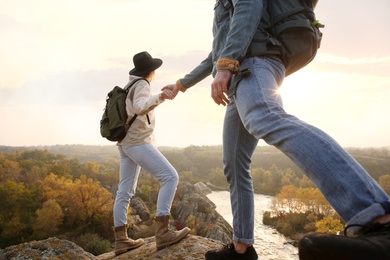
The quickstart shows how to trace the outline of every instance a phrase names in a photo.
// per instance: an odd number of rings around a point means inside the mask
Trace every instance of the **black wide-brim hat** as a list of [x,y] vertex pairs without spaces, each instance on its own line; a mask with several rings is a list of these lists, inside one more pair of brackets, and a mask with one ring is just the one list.
[[158,68],[163,64],[162,60],[157,58],[153,58],[148,52],[144,51],[137,54],[133,56],[133,61],[135,68],[131,69],[129,73],[129,74],[137,76],[139,76],[147,74],[152,71],[156,70]]

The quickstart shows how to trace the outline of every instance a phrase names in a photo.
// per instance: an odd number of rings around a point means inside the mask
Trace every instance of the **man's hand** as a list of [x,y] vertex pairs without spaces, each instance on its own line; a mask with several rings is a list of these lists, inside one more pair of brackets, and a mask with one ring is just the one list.
[[171,99],[174,99],[178,93],[179,91],[179,87],[175,84],[169,84],[171,85],[167,85],[161,89],[162,91],[166,90],[170,90],[171,91],[173,95]]
[[229,70],[218,70],[216,74],[214,79],[211,85],[211,95],[215,103],[219,105],[224,105],[225,107],[228,103],[229,105],[228,92],[228,85],[230,80],[232,76],[232,72]]

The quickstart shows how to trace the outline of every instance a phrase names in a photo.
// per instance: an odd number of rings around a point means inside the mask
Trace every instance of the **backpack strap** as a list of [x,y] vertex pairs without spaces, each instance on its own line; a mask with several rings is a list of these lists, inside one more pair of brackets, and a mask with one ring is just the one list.
[[[148,82],[146,79],[142,78],[138,78],[134,80],[130,83],[130,84],[125,90],[127,94],[128,94],[131,87],[137,82],[141,80],[146,80],[144,81]],[[134,122],[138,115],[136,113],[131,119],[128,124],[130,126],[131,126],[133,122]],[[149,119],[148,115],[147,114],[148,122],[150,122]]]
[[138,115],[136,113],[131,119],[128,124],[130,126],[131,126],[133,122],[134,122]]
[[129,89],[137,82],[141,80],[144,80],[148,82],[146,79],[142,78],[137,78],[135,79],[129,84],[130,85],[125,88],[126,92],[129,92]]

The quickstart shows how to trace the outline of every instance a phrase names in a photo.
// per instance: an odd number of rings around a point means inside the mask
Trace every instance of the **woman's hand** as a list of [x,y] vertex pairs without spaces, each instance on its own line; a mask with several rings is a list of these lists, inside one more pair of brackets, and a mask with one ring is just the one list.
[[179,91],[179,86],[178,88],[177,84],[172,84],[168,85],[162,88],[162,91],[166,90],[170,90],[172,92],[173,96],[171,99],[175,98]]
[[173,91],[167,88],[163,88],[163,89],[159,97],[160,99],[160,101],[166,101],[164,100],[168,99],[172,100],[175,96]]

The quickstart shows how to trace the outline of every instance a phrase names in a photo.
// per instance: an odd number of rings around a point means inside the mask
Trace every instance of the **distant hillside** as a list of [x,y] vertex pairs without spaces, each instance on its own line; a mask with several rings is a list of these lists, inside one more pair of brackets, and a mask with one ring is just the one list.
[[[215,146],[189,146],[184,148],[176,147],[159,147],[160,151],[165,155],[178,170],[184,170],[202,172],[206,169],[215,168],[222,168],[222,145]],[[42,146],[17,147],[5,146],[0,146],[0,152],[4,153],[29,150],[47,150],[51,153],[56,154],[62,154],[71,159],[78,159],[81,163],[89,161],[100,164],[112,160],[119,160],[117,146],[114,144],[105,146],[83,145],[64,145]],[[381,175],[390,174],[390,147],[370,148],[359,148],[351,147],[345,149],[377,180]],[[276,164],[280,169],[292,169],[299,177],[303,174],[287,156],[272,146],[258,146],[252,159],[252,167],[257,167],[267,169]]]
[[108,159],[118,159],[118,151],[116,145],[99,146],[89,145],[54,145],[52,146],[28,146],[24,147],[0,146],[0,152],[6,153],[11,152],[20,152],[28,150],[32,151],[35,150],[46,150],[54,154],[61,154],[65,155],[68,159],[77,159],[81,162],[85,162],[89,161],[97,163],[101,163]]

